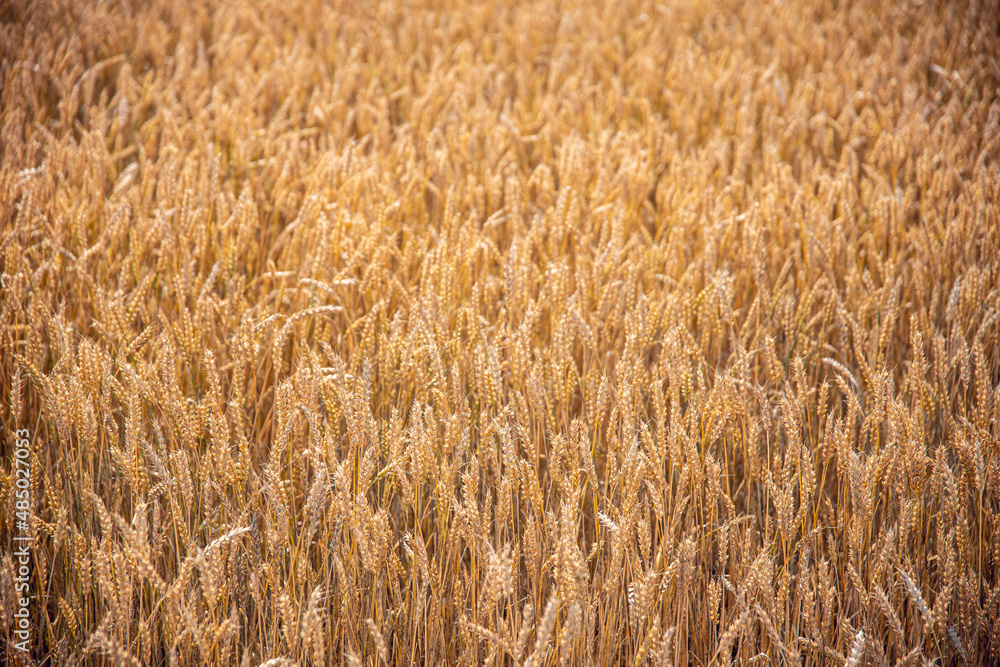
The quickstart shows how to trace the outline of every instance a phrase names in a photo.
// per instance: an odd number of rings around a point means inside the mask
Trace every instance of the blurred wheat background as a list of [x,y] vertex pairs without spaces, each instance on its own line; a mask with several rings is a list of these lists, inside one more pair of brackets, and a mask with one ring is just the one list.
[[[398,0],[378,2],[162,0],[11,2],[0,8],[0,229],[3,457],[0,511],[0,630],[4,664],[75,665],[960,665],[1000,663],[1000,12],[997,2],[503,1]],[[12,648],[14,497],[11,433],[32,430],[32,647],[28,655]]]

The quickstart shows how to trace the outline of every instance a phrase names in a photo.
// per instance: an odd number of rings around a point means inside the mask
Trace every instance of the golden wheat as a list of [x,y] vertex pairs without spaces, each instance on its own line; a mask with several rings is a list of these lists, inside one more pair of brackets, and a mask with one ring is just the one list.
[[[326,2],[310,1],[15,2],[0,7],[0,393],[5,465],[0,476],[0,624],[4,664],[293,665],[990,664],[1000,662],[1000,13],[997,2],[797,3],[530,0]],[[16,430],[30,430],[30,647],[16,648],[18,498],[14,448]]]

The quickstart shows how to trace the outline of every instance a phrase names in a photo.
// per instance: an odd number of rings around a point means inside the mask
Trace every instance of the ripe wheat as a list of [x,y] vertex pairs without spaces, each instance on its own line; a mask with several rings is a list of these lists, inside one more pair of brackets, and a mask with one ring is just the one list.
[[[32,646],[27,656],[4,641],[3,664],[286,665],[988,664],[1000,662],[1000,13],[997,2],[531,1],[321,2],[317,0],[95,2],[14,0],[0,9],[0,397],[5,463],[13,430],[31,428]],[[0,477],[0,635],[13,637],[15,477],[6,465]]]

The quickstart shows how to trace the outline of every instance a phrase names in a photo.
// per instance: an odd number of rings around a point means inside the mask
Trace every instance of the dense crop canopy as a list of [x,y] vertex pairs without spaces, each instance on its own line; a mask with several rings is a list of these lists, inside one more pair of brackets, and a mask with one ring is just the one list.
[[28,654],[4,641],[4,664],[260,665],[298,664],[683,665],[997,664],[1000,657],[1000,12],[996,2],[562,1],[159,0],[12,2],[0,9],[0,410],[4,432],[0,503],[0,635],[14,637],[19,524],[13,432],[30,430],[31,640]]

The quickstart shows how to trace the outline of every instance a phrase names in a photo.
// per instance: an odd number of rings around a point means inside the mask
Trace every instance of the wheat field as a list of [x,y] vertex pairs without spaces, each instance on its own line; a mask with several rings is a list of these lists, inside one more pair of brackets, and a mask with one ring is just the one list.
[[[996,1],[479,1],[155,0],[10,2],[0,7],[0,346],[0,452],[0,662],[10,665],[841,665],[1000,665],[1000,7]],[[30,501],[20,504],[15,432],[29,431]],[[30,577],[18,575],[19,526],[31,537]],[[30,642],[18,644],[14,611],[30,602]]]

